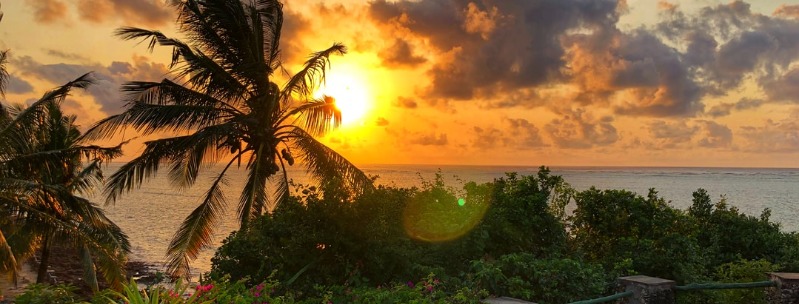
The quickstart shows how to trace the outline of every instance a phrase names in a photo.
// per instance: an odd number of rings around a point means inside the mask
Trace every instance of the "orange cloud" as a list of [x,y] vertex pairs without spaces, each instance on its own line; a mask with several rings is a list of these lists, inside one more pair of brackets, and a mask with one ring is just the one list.
[[68,12],[67,6],[62,0],[29,0],[25,3],[34,9],[34,17],[36,21],[44,23],[53,23],[65,19]]

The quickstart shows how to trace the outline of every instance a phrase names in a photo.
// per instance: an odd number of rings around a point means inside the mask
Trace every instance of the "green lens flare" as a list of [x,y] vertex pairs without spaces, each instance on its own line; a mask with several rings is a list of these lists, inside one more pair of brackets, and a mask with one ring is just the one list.
[[[467,205],[465,199],[440,191],[424,191],[416,195],[409,200],[403,211],[403,225],[406,233],[409,237],[426,242],[444,242],[459,238],[470,232],[483,218],[489,204],[474,200]],[[457,205],[452,203],[457,201]]]

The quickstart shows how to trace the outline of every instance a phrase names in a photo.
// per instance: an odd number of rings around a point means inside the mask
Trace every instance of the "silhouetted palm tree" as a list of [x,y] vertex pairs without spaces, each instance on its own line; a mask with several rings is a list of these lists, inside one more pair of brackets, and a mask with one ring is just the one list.
[[[15,277],[22,259],[32,256],[37,248],[42,252],[38,282],[43,282],[46,275],[50,246],[56,243],[80,250],[88,283],[97,290],[95,266],[103,273],[108,282],[116,286],[125,280],[124,268],[129,247],[126,235],[104,213],[98,206],[77,195],[86,194],[103,180],[101,169],[102,164],[121,154],[121,147],[106,148],[92,145],[84,145],[84,140],[74,123],[74,117],[63,115],[59,105],[73,88],[86,88],[91,82],[86,74],[73,81],[47,93],[38,101],[27,107],[8,107],[0,104],[0,168],[0,262],[0,271],[10,271]],[[88,164],[83,167],[83,159],[88,160]]]
[[[353,192],[371,187],[371,179],[343,157],[313,137],[322,135],[341,124],[341,115],[332,98],[309,99],[318,82],[323,81],[330,54],[345,54],[345,46],[338,44],[312,55],[301,70],[289,79],[281,89],[273,80],[273,73],[282,67],[279,58],[279,42],[283,19],[282,4],[276,0],[187,0],[174,3],[179,11],[178,28],[189,39],[187,43],[167,37],[160,32],[135,28],[122,28],[116,33],[123,38],[148,40],[151,51],[157,45],[173,47],[171,68],[175,81],[166,79],[159,82],[130,82],[122,87],[131,97],[123,113],[107,118],[90,131],[98,137],[108,137],[126,127],[132,127],[142,133],[165,132],[188,134],[148,141],[142,154],[121,167],[110,179],[106,187],[107,203],[113,202],[124,192],[132,189],[154,174],[162,163],[171,164],[169,177],[175,186],[185,189],[194,183],[202,164],[211,164],[222,160],[226,162],[197,208],[185,219],[168,248],[168,271],[174,275],[188,274],[190,261],[196,257],[200,249],[210,244],[212,231],[227,204],[222,189],[227,171],[235,164],[245,162],[248,172],[246,184],[240,195],[238,214],[241,229],[246,229],[251,218],[261,214],[288,196],[288,180],[285,168],[299,158],[310,173],[324,185],[337,185]],[[274,198],[267,194],[267,182],[282,169],[282,173],[275,181]]]

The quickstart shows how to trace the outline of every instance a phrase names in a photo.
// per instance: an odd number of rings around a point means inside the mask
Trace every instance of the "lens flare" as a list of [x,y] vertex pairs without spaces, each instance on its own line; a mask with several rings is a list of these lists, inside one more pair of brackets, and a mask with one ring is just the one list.
[[472,230],[483,218],[489,205],[484,202],[471,202],[466,206],[464,198],[457,198],[445,193],[422,192],[410,200],[403,211],[403,225],[406,233],[409,237],[419,240],[430,242],[443,242],[453,240],[463,236]]

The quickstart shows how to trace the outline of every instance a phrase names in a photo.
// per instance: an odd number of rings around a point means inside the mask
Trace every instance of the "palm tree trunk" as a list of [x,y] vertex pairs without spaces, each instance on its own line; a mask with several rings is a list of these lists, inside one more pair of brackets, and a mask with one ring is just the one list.
[[36,283],[43,284],[41,283],[46,283],[47,271],[48,266],[49,262],[50,248],[50,235],[48,234],[44,236],[43,244],[41,250],[42,252],[39,265]]

